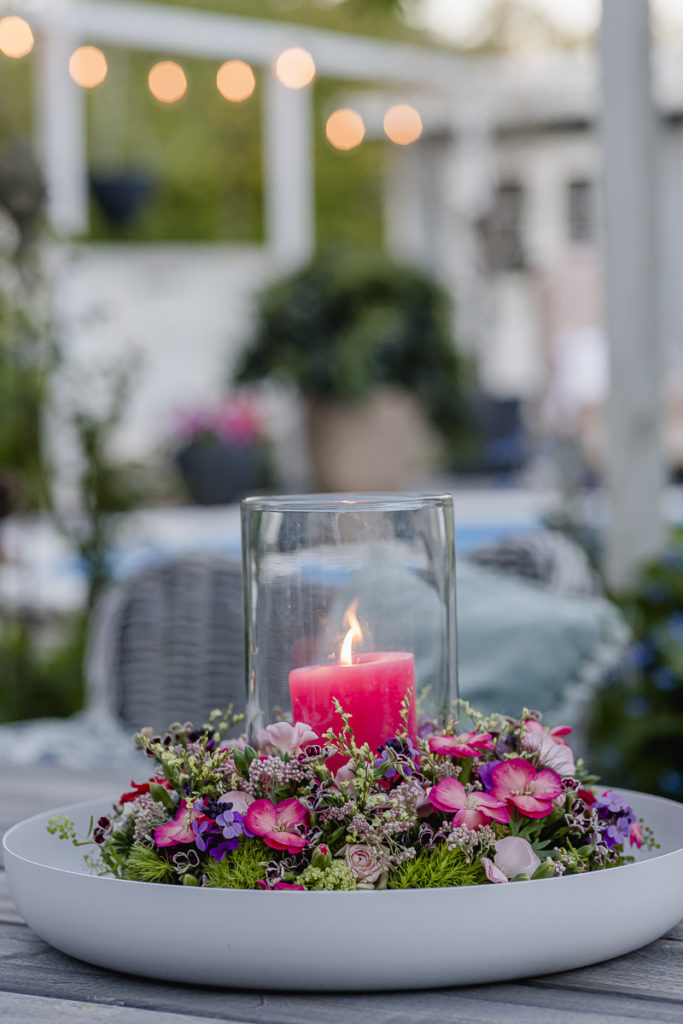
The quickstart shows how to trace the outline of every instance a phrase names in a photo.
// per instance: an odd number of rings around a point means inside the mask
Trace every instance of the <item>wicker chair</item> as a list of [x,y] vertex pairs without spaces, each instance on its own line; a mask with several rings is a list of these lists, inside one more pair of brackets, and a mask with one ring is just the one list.
[[225,708],[230,702],[240,709],[244,702],[244,626],[241,564],[237,559],[214,556],[183,556],[146,569],[112,587],[96,607],[86,659],[89,710],[95,715],[110,718],[133,730],[149,724],[157,731],[165,729],[171,721],[202,723],[212,708]]

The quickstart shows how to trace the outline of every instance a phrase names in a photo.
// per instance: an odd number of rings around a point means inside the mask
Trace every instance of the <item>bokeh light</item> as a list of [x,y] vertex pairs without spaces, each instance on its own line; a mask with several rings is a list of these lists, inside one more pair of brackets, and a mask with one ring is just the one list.
[[84,88],[94,88],[102,83],[106,77],[108,68],[106,59],[102,51],[93,46],[82,46],[75,50],[69,59],[69,73],[76,84]]
[[301,89],[309,85],[315,77],[316,71],[314,60],[308,51],[300,47],[292,47],[283,51],[275,62],[275,74],[282,84],[291,89]]
[[180,100],[185,94],[187,90],[187,79],[183,68],[174,61],[162,61],[154,65],[151,69],[148,76],[148,85],[153,96],[160,102],[167,104],[172,104]]
[[363,140],[365,133],[365,128],[361,115],[349,108],[341,108],[334,111],[326,121],[326,136],[331,145],[340,150],[349,150],[358,146]]
[[34,45],[34,39],[32,31],[29,25],[24,19],[17,16],[8,16],[0,19],[0,51],[7,57],[18,59],[30,53]]
[[419,112],[413,107],[406,104],[400,104],[392,107],[386,112],[383,123],[385,132],[390,140],[399,145],[408,145],[416,141],[422,134],[423,127]]
[[241,60],[231,60],[226,62],[219,68],[216,78],[217,87],[222,96],[228,101],[237,103],[242,102],[251,96],[255,88],[255,75],[250,65]]

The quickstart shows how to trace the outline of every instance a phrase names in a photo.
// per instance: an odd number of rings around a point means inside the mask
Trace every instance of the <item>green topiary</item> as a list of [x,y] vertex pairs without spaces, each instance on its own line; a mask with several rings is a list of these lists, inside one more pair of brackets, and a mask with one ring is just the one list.
[[319,256],[308,267],[271,285],[261,294],[256,330],[236,372],[237,384],[272,378],[295,385],[306,399],[348,402],[360,400],[382,385],[396,385],[413,394],[446,441],[459,442],[466,419],[464,395],[468,367],[453,343],[451,305],[446,292],[433,280],[419,270],[395,264],[381,256],[347,259],[335,253],[334,258]]

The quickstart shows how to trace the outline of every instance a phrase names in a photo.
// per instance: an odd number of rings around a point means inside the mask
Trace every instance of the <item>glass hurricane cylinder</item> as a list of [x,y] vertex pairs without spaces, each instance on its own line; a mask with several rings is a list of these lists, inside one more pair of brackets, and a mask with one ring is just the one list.
[[247,653],[247,731],[252,742],[264,726],[278,720],[306,722],[320,738],[329,727],[338,731],[342,725],[335,701],[348,713],[357,743],[367,742],[374,750],[405,724],[413,740],[421,727],[445,717],[457,695],[455,603],[455,553],[452,499],[451,495],[324,495],[252,497],[242,501],[242,517]]

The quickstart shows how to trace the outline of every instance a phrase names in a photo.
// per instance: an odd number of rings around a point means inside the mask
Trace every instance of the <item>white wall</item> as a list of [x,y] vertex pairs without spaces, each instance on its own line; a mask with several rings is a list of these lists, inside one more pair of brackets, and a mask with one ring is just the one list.
[[[121,459],[144,462],[170,449],[177,412],[218,402],[228,392],[231,369],[251,327],[255,294],[278,271],[261,248],[217,245],[94,245],[57,246],[49,253],[63,365],[55,390],[56,414],[48,427],[48,439],[60,482],[60,497],[68,506],[73,495],[74,455],[63,420],[72,401],[104,409],[108,390],[103,375],[114,366],[135,366],[133,391],[123,421],[116,434],[113,454]],[[300,430],[293,403],[277,398],[270,403],[274,430],[283,449],[287,451],[289,435]],[[296,476],[302,470],[293,457],[289,472]]]

